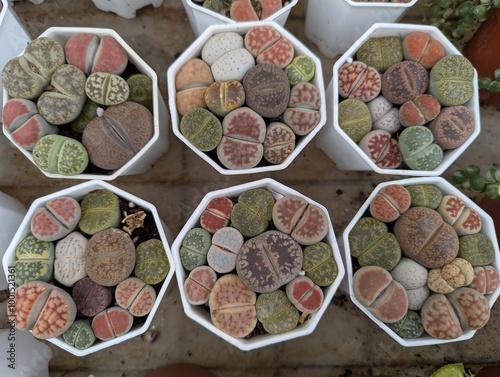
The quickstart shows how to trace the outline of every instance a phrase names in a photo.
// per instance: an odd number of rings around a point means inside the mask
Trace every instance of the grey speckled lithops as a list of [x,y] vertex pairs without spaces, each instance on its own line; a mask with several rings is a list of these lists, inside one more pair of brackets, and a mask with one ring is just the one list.
[[368,106],[360,100],[356,99],[348,99],[341,102],[338,107],[338,123],[340,128],[356,143],[360,141],[364,135],[365,135],[372,129],[372,118]]
[[216,116],[206,109],[200,108],[193,108],[186,113],[181,119],[180,128],[181,132],[184,136],[194,147],[203,152],[207,152],[215,149],[221,140],[223,131],[221,122]]
[[434,138],[429,128],[422,126],[413,126],[405,129],[401,132],[398,143],[404,162],[410,169],[428,171],[436,169],[443,162],[443,151],[441,147],[434,142]]
[[42,37],[34,40],[27,46],[22,56],[14,58],[6,63],[2,71],[2,83],[4,88],[11,97],[33,99],[37,98],[48,84],[55,70],[65,62],[64,50],[62,46],[54,40],[46,37]]
[[264,328],[268,333],[273,335],[285,333],[294,329],[298,324],[300,315],[299,312],[287,297],[286,293],[281,290],[277,290],[272,292],[259,295],[256,302],[257,319],[263,324]]
[[316,285],[323,287],[330,285],[334,282],[338,274],[338,266],[333,255],[333,251],[331,246],[324,242],[320,242],[303,248],[303,264],[302,268],[305,272],[305,276],[309,277]]
[[47,135],[40,139],[36,144],[32,152],[34,164],[43,171],[54,174],[73,175],[82,173],[88,165],[88,154],[84,146],[76,140],[59,135]]
[[195,228],[187,232],[182,242],[182,245],[179,252],[182,265],[186,270],[190,271],[199,266],[207,264],[207,253],[211,245],[212,235],[203,228]]
[[82,350],[86,349],[93,345],[96,339],[90,323],[92,322],[86,319],[82,319],[74,322],[67,331],[63,333],[63,338],[65,342],[71,346],[73,346],[77,349]]
[[95,234],[107,228],[114,227],[118,227],[121,221],[122,217],[119,205],[119,197],[111,191],[106,189],[97,189],[86,194],[83,198],[81,204],[81,217],[78,225],[81,231],[89,235]]
[[43,93],[37,101],[37,106],[40,113],[50,124],[61,125],[72,121],[78,117],[82,109],[86,99],[85,89],[86,75],[78,68],[68,64],[64,64],[57,69],[54,73],[51,80],[51,89]]
[[460,55],[448,55],[437,62],[433,67],[430,73],[429,93],[435,96],[443,106],[461,105],[465,103],[472,97],[474,90],[474,68],[468,59]]
[[272,195],[268,190],[261,188],[254,188],[246,191],[239,195],[238,202],[234,206],[231,215],[231,222],[233,227],[239,230],[244,237],[253,237],[263,232],[267,229],[272,218],[272,211],[274,204],[274,199]]
[[128,99],[129,93],[129,87],[125,79],[117,75],[104,72],[94,72],[86,80],[85,90],[88,97],[95,102],[105,106],[116,105],[124,102]]

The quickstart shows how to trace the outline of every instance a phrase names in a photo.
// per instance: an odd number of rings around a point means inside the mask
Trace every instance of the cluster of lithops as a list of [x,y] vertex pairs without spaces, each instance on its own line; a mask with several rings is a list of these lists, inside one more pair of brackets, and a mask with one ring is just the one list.
[[257,21],[269,18],[271,16],[280,10],[290,2],[287,0],[234,0],[230,1],[224,0],[192,0],[207,9],[230,18],[235,21],[240,22]]
[[339,69],[338,78],[340,101],[338,108],[338,125],[351,138],[376,166],[382,169],[406,169],[426,171],[433,171],[442,163],[445,151],[460,147],[473,133],[476,126],[472,111],[465,105],[472,98],[474,89],[473,81],[474,69],[471,63],[462,55],[445,55],[445,49],[441,43],[424,32],[413,32],[402,38],[390,36],[370,38],[357,50],[354,61],[348,62]]
[[405,185],[396,183],[386,185],[373,196],[365,214],[356,221],[348,235],[349,248],[353,262],[352,291],[355,297],[375,318],[384,323],[399,336],[404,339],[417,339],[425,335],[442,340],[457,339],[467,330],[477,330],[486,324],[490,315],[490,304],[487,297],[499,288],[499,272],[492,264],[495,260],[495,248],[490,238],[482,232],[482,220],[479,214],[456,195],[443,192],[437,185],[429,183],[417,183]]
[[152,110],[152,82],[150,77],[140,73],[130,64],[126,51],[115,38],[105,35],[101,37],[91,33],[77,33],[70,37],[64,45],[49,37],[40,37],[31,42],[22,54],[6,63],[2,71],[2,84],[10,99],[4,105],[2,120],[4,127],[18,146],[32,153],[34,164],[43,171],[52,174],[75,175],[87,171],[111,170],[120,169],[153,138],[154,128]]
[[332,249],[326,238],[329,231],[329,220],[323,209],[300,196],[289,194],[275,198],[268,188],[248,188],[236,196],[212,198],[203,210],[196,227],[187,231],[179,244],[178,256],[186,275],[183,285],[183,293],[188,303],[206,308],[210,313],[211,322],[215,327],[231,337],[248,339],[264,334],[283,334],[293,330],[324,305],[324,289],[332,285],[339,275],[339,268]]
[[315,62],[310,56],[297,54],[290,40],[284,37],[271,25],[254,26],[243,35],[233,32],[220,32],[209,38],[203,46],[199,57],[189,59],[175,74],[176,107],[180,117],[180,131],[190,144],[198,150],[206,153],[226,169],[243,170],[270,164],[281,164],[293,151],[300,138],[310,133],[320,122],[321,93],[312,82],[316,72]]
[[85,350],[95,343],[113,339],[128,332],[131,328],[143,322],[154,306],[157,294],[170,270],[170,262],[161,240],[157,239],[158,231],[149,211],[124,200],[108,189],[102,188],[86,193],[80,201],[65,195],[50,200],[35,210],[30,220],[30,233],[16,246],[14,263],[16,291],[15,309],[16,327],[22,330],[31,330],[34,336],[41,339],[60,337],[68,344],[78,350]]

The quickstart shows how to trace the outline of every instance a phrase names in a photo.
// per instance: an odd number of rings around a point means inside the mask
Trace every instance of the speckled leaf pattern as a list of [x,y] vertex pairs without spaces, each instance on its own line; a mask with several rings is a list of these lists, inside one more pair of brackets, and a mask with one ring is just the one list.
[[90,320],[76,320],[67,331],[63,333],[63,338],[65,342],[79,350],[83,350],[88,348],[94,344],[96,338],[90,324]]
[[190,271],[199,266],[207,264],[207,253],[211,244],[211,234],[203,228],[193,228],[184,237],[180,251],[180,257],[182,265],[186,270]]
[[284,333],[292,330],[297,326],[299,318],[299,312],[287,297],[286,293],[281,290],[276,290],[272,292],[259,295],[256,302],[257,318],[263,325],[265,330],[269,333],[274,335]]
[[81,203],[81,216],[78,226],[85,233],[91,235],[95,234],[100,231],[112,227],[118,227],[122,218],[119,206],[119,199],[117,195],[106,189],[100,189],[89,192],[85,195]]
[[416,311],[409,310],[405,316],[400,320],[396,322],[390,323],[385,324],[400,336],[405,339],[415,339],[420,337],[424,332],[424,330],[421,317]]
[[331,246],[323,242],[319,242],[319,243],[305,247],[303,250],[303,264],[302,268],[305,272],[305,275],[311,279],[315,284],[321,287],[328,286],[334,282],[338,274],[338,266],[335,260]]
[[138,245],[136,249],[136,256],[135,275],[147,284],[151,284],[152,285],[160,283],[167,275],[170,269],[170,264],[162,242],[157,239],[151,239]]
[[243,236],[248,237],[252,237],[264,232],[267,228],[272,217],[272,212],[274,204],[274,198],[268,190],[261,188],[246,190],[239,196],[238,201],[234,206],[231,215],[231,222],[233,227],[240,231]]

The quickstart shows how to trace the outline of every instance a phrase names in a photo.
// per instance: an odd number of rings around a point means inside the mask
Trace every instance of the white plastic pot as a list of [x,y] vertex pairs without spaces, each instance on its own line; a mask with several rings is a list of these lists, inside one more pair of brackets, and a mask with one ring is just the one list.
[[[211,10],[203,7],[203,3],[192,1],[194,0],[182,0],[183,5],[194,33],[197,37],[204,32],[210,25],[227,24],[236,24],[237,22],[229,18]],[[266,21],[273,21],[277,23],[281,26],[284,26],[291,10],[298,2],[298,0],[290,0],[283,8],[266,19]]]
[[[172,251],[176,265],[176,274],[184,310],[187,316],[231,344],[244,351],[252,350],[307,335],[311,334],[316,327],[338,288],[345,273],[334,232],[327,209],[323,206],[300,193],[269,178],[259,180],[211,192],[204,197],[176,238],[172,246]],[[286,195],[296,195],[306,199],[310,203],[318,206],[328,215],[329,230],[324,242],[328,243],[333,249],[333,255],[338,267],[338,274],[334,282],[330,286],[323,288],[324,296],[323,304],[319,310],[311,315],[308,320],[291,331],[279,335],[263,334],[249,339],[232,337],[219,329],[212,323],[209,312],[200,306],[192,305],[187,301],[183,286],[188,274],[182,265],[179,254],[183,239],[190,229],[200,226],[199,220],[202,213],[211,199],[219,197],[235,197],[247,190],[255,188],[267,188],[277,200]]]
[[[175,135],[198,155],[220,173],[226,175],[235,175],[259,173],[265,172],[282,170],[288,167],[320,130],[324,125],[326,121],[326,108],[324,82],[321,62],[317,56],[312,52],[293,35],[285,29],[274,22],[268,22],[260,21],[258,22],[236,23],[224,25],[215,25],[211,26],[190,45],[177,59],[169,68],[167,72],[168,92],[168,97],[172,128]],[[237,170],[233,170],[226,168],[215,159],[203,152],[199,150],[188,141],[180,131],[180,125],[181,117],[177,110],[175,80],[177,73],[189,60],[200,57],[203,46],[213,35],[224,32],[234,32],[243,35],[253,27],[263,25],[274,27],[283,37],[290,40],[295,50],[295,55],[308,55],[314,60],[316,67],[315,76],[311,81],[318,89],[321,95],[320,118],[319,122],[313,130],[305,136],[301,136],[296,145],[294,150],[281,164],[259,165],[253,168]]]
[[[481,232],[489,237],[493,244],[495,251],[495,259],[492,265],[495,269],[500,270],[500,254],[493,219],[475,203],[450,183],[441,177],[420,177],[416,178],[409,178],[381,183],[377,186],[345,229],[342,234],[342,238],[339,238],[339,246],[343,253],[343,260],[345,264],[346,272],[346,276],[339,288],[347,295],[349,295],[353,303],[357,306],[372,320],[393,339],[401,345],[407,347],[428,346],[467,340],[473,337],[477,330],[465,330],[459,338],[442,340],[434,338],[426,334],[416,339],[404,339],[397,334],[384,323],[378,319],[362,304],[357,299],[354,294],[353,287],[353,267],[349,244],[349,234],[357,222],[363,217],[368,215],[370,203],[380,190],[389,185],[399,184],[405,186],[415,184],[432,184],[438,187],[444,195],[450,194],[458,197],[465,202],[467,207],[474,209],[480,215],[482,222],[482,227]],[[489,302],[489,305],[491,309],[500,295],[500,286],[491,294],[486,296]]]
[[338,169],[350,171],[373,171],[382,174],[417,176],[439,176],[464,152],[480,133],[480,119],[477,74],[476,70],[473,81],[474,85],[473,97],[463,105],[472,111],[475,123],[474,131],[470,136],[460,147],[445,151],[443,161],[438,167],[431,171],[404,169],[385,169],[378,167],[344,131],[340,127],[338,121],[338,107],[339,103],[338,76],[339,69],[345,64],[353,61],[357,51],[368,39],[385,36],[395,36],[402,39],[410,33],[418,31],[424,32],[440,42],[444,47],[446,55],[453,54],[461,54],[446,37],[435,27],[431,26],[407,24],[392,24],[380,23],[372,26],[338,59],[333,68],[333,76],[326,90],[326,95],[328,119],[327,124],[321,129],[316,140],[316,146],[324,152],[332,160],[336,163]]
[[339,54],[343,54],[363,33],[375,23],[390,23],[398,21],[410,7],[417,3],[417,0],[413,0],[407,3],[356,2],[351,0],[309,0],[307,4],[305,20],[305,34],[308,39],[317,45],[322,53],[328,57],[332,58]]
[[[11,59],[20,54],[31,40],[29,35],[22,24],[20,22],[10,6],[7,0],[1,0],[0,23],[0,49],[0,71],[2,70],[4,65]],[[3,104],[3,98],[0,98],[0,120],[1,120]],[[0,80],[0,91],[3,91],[2,83]]]
[[168,234],[168,229],[159,217],[158,213],[154,205],[118,188],[100,180],[91,180],[51,194],[38,198],[33,202],[12,240],[2,260],[4,271],[7,276],[9,267],[13,265],[16,259],[15,250],[20,241],[32,233],[30,225],[32,216],[38,208],[44,206],[47,201],[62,196],[69,196],[79,201],[87,194],[92,191],[99,189],[106,189],[114,193],[121,198],[142,207],[152,215],[158,231],[158,234],[162,242],[170,264],[170,269],[162,284],[161,288],[157,295],[155,303],[152,309],[144,321],[133,327],[130,331],[123,335],[107,341],[101,341],[97,340],[92,346],[84,350],[80,350],[68,344],[60,337],[47,339],[52,344],[77,356],[84,356],[107,348],[133,338],[146,332],[150,325],[166,291],[175,271],[175,264],[170,249],[165,230]]
[[[65,175],[49,173],[42,171],[42,173],[51,178],[82,179],[93,179],[112,180],[122,175],[130,175],[143,173],[150,169],[154,163],[168,148],[168,118],[166,106],[158,87],[158,79],[156,73],[113,29],[97,28],[64,27],[50,27],[39,37],[48,37],[55,40],[64,46],[68,39],[74,35],[83,32],[96,34],[100,37],[105,36],[110,36],[116,39],[125,50],[128,56],[129,62],[133,64],[139,72],[148,76],[152,79],[153,85],[153,111],[154,133],[150,141],[122,167],[106,174],[95,174],[85,173],[73,175]],[[17,148],[34,164],[31,152],[19,147]],[[7,130],[3,128],[4,135],[17,147],[11,136]],[[3,95],[4,103],[10,99],[6,91],[3,89]]]

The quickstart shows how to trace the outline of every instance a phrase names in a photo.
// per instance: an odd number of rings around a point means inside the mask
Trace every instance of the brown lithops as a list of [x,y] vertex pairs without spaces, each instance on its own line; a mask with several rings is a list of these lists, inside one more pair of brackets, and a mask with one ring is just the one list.
[[351,63],[346,64],[340,68],[338,75],[339,79],[339,93],[342,98],[355,98],[367,103],[379,95],[381,88],[381,75],[375,68],[369,67],[363,62],[356,61]]
[[370,204],[370,214],[375,218],[382,221],[387,222],[395,221],[403,213],[410,207],[411,201],[410,193],[406,189],[404,186],[395,184],[386,186],[379,191]]
[[279,231],[270,230],[250,239],[245,243],[238,254],[236,265],[236,270],[238,275],[246,286],[256,292],[261,293],[270,292],[286,284],[299,274],[302,264],[303,257],[301,247],[293,238],[286,234]]
[[445,107],[433,121],[429,124],[429,128],[433,133],[435,141],[444,149],[452,149],[457,148],[463,144],[470,136],[474,132],[475,124],[473,112],[464,106],[460,105],[456,106]]
[[112,286],[116,285],[128,277],[133,271],[135,264],[135,246],[130,236],[126,233],[116,228],[109,228],[92,236],[87,245],[85,256],[85,263],[88,276],[97,283],[106,286]]
[[88,317],[92,317],[107,308],[111,303],[113,296],[109,287],[105,287],[96,283],[88,277],[84,277],[75,284],[72,290],[72,296],[80,313]]
[[397,169],[402,164],[403,160],[401,152],[399,148],[397,140],[391,136],[390,132],[378,129],[380,130],[373,130],[364,135],[361,139],[358,144],[362,151],[367,154],[371,161],[377,166],[384,169]]
[[215,82],[210,85],[205,92],[204,98],[207,107],[218,116],[223,117],[233,110],[243,105],[245,101],[245,92],[242,85],[239,81],[231,80],[233,81],[221,82]]
[[176,103],[178,112],[183,115],[190,109],[198,107],[206,107],[205,98],[205,93],[207,89],[214,81],[209,65],[200,59],[191,59],[181,67],[175,78],[176,98]]
[[265,160],[273,164],[280,164],[287,159],[290,154],[294,151],[296,138],[293,130],[285,124],[280,122],[273,122],[268,125],[264,142],[264,149],[263,156]]
[[423,94],[427,89],[429,82],[429,74],[423,65],[419,63],[410,61],[404,61],[394,65],[387,70],[383,76],[382,81],[382,86],[381,90],[383,95],[392,103],[400,105],[408,101],[412,100],[419,95]]
[[246,287],[237,275],[233,274],[228,274],[219,278],[213,287],[209,299],[210,311],[212,322],[218,329],[236,338],[242,338],[249,334],[255,327],[257,323],[257,317],[255,305],[256,301],[256,293]]
[[282,116],[282,120],[286,124],[298,135],[305,135],[312,131],[316,127],[320,120],[321,97],[319,91],[316,86],[308,82],[302,82],[292,87],[288,106]]

